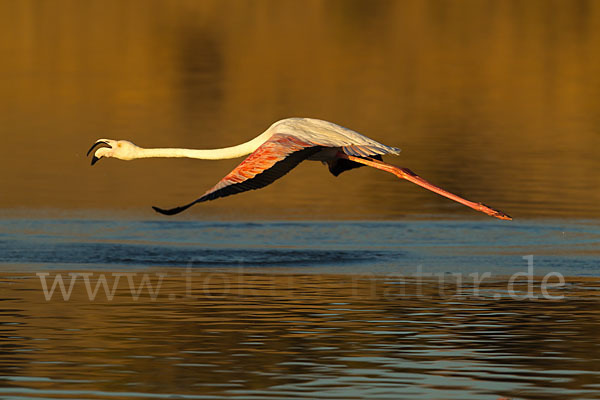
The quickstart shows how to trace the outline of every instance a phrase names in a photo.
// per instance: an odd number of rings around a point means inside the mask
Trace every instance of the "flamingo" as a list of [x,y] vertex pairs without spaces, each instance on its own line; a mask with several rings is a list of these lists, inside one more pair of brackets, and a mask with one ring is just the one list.
[[365,165],[388,172],[473,209],[503,220],[513,219],[506,214],[481,203],[472,202],[442,189],[428,182],[407,168],[402,168],[383,162],[381,155],[399,155],[400,149],[385,145],[351,130],[330,122],[309,118],[287,118],[274,123],[264,132],[248,142],[235,146],[218,149],[142,148],[126,140],[97,139],[88,152],[88,156],[95,149],[91,162],[93,166],[99,159],[112,157],[123,160],[156,157],[184,157],[197,159],[212,160],[236,158],[249,154],[238,166],[199,198],[185,205],[169,209],[153,207],[156,212],[167,215],[177,214],[198,203],[264,187],[286,174],[304,160],[320,161],[328,165],[329,170],[335,177],[345,171]]

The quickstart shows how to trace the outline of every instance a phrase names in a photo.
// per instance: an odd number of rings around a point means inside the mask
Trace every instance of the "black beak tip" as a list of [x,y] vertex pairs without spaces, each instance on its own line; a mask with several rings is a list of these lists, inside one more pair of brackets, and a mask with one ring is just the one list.
[[[93,144],[86,154],[86,157],[90,155],[90,153],[98,147],[102,147],[104,146],[109,148],[113,148],[112,147],[109,143],[101,141],[98,141]],[[93,163],[92,164],[93,166]]]
[[91,163],[92,167],[97,161],[101,158],[99,158],[94,155],[92,158]]

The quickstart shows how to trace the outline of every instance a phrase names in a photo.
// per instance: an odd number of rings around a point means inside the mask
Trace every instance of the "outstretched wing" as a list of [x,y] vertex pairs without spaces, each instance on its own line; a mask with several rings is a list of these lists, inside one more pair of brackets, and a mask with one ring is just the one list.
[[212,188],[206,192],[198,199],[186,205],[170,209],[161,209],[153,206],[154,211],[167,215],[172,215],[182,212],[194,204],[264,187],[270,184],[287,173],[301,162],[307,158],[323,149],[323,147],[310,141],[299,140],[296,136],[281,134],[275,134],[259,147],[244,160],[239,165]]

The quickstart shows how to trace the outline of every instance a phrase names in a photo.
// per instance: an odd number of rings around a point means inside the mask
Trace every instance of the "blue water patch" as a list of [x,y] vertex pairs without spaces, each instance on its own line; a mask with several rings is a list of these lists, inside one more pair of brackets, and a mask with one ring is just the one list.
[[230,222],[82,220],[67,219],[57,220],[45,219],[35,220],[14,219],[0,221],[0,262],[7,268],[33,264],[42,268],[117,267],[146,266],[239,267],[308,267],[325,272],[423,273],[488,272],[495,274],[509,274],[526,269],[528,262],[525,256],[533,255],[537,274],[555,271],[570,275],[600,275],[600,227],[593,221],[484,221],[383,221]]
[[31,264],[48,263],[61,265],[86,264],[157,266],[251,266],[344,264],[374,261],[400,256],[398,252],[306,249],[299,250],[266,248],[262,249],[222,248],[214,249],[189,246],[140,244],[27,242],[16,241],[0,243],[0,262],[15,264],[22,263]]

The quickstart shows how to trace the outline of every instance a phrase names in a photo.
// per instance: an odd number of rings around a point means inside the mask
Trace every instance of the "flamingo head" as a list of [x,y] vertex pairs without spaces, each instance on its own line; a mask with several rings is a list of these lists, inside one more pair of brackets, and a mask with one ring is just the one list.
[[90,153],[96,149],[91,160],[91,165],[93,165],[100,159],[104,157],[110,157],[125,160],[130,160],[136,158],[136,153],[139,149],[139,147],[129,141],[123,140],[99,139],[92,146],[86,154],[88,157]]

